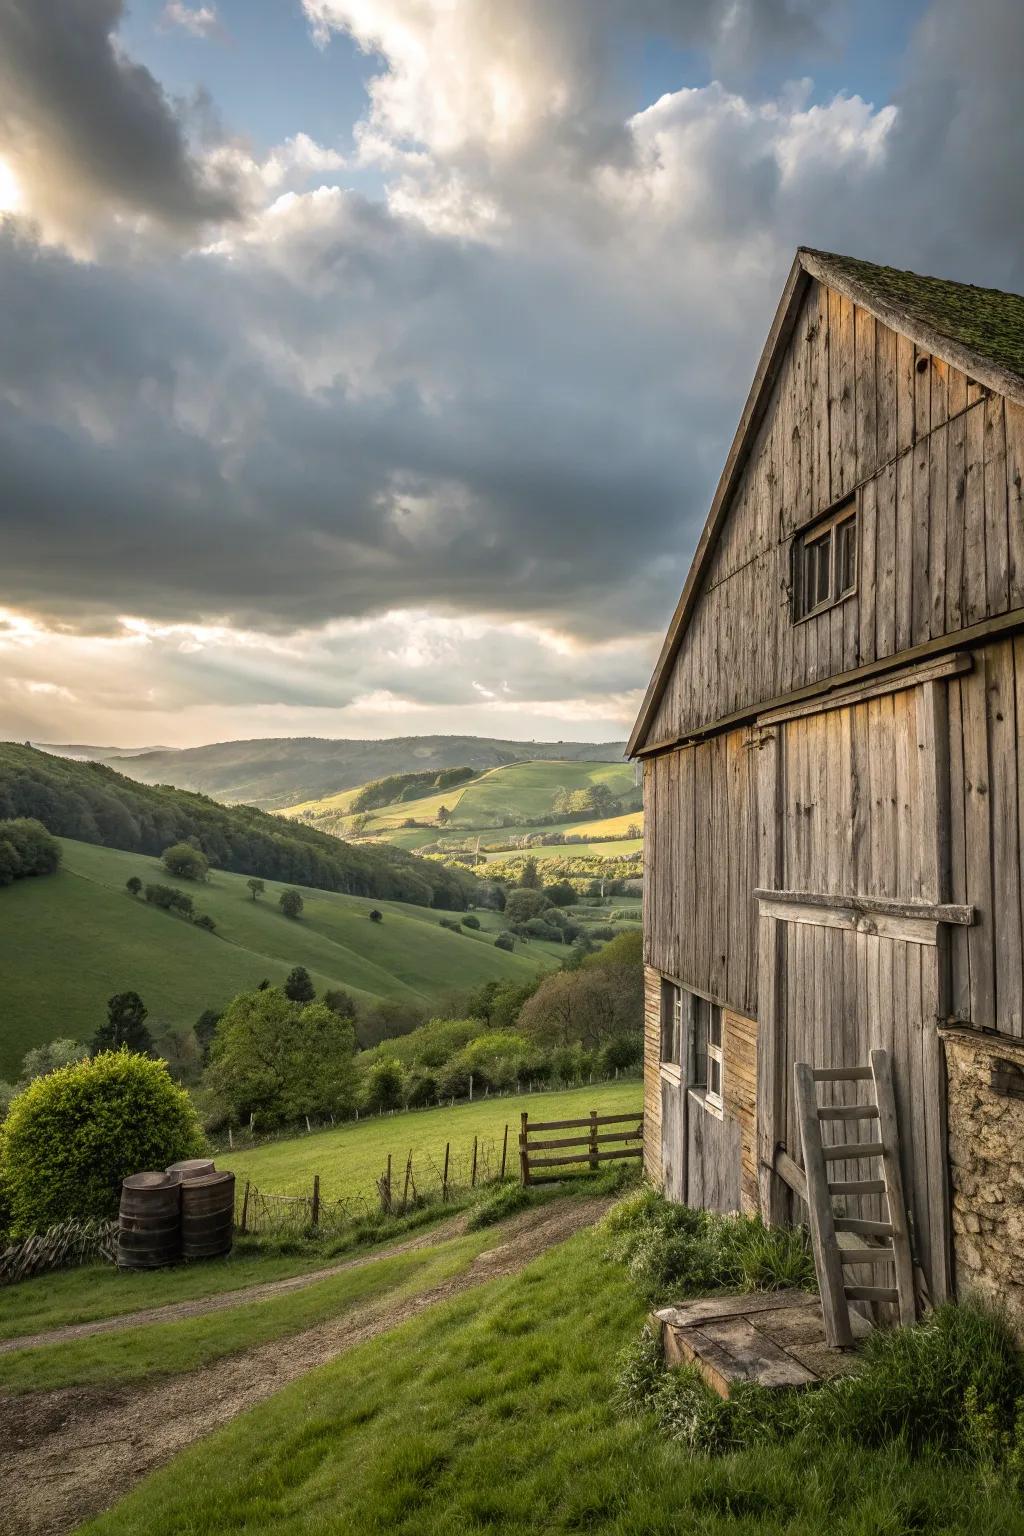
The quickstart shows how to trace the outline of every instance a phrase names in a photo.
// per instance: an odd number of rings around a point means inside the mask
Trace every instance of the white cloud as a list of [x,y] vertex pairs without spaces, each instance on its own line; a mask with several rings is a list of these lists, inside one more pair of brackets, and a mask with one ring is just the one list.
[[178,27],[194,37],[207,38],[217,35],[221,30],[219,18],[216,7],[207,5],[189,6],[181,0],[167,0],[161,15],[161,23],[166,27]]

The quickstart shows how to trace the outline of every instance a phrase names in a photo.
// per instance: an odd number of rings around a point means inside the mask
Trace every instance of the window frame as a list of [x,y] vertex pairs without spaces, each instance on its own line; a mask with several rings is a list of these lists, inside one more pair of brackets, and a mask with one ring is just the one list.
[[[857,593],[860,555],[859,512],[856,496],[848,496],[826,513],[795,532],[791,547],[791,622],[797,625],[842,603]],[[809,554],[825,541],[827,535],[829,543],[828,562],[828,587],[826,595],[805,606],[805,594],[812,583],[816,593],[820,587],[821,567],[815,562],[813,573],[809,574]],[[852,527],[854,538],[851,584],[841,588],[842,575],[840,554],[843,530]]]
[[[663,974],[661,978],[659,1068],[674,1069],[682,1086],[698,1098],[703,1107],[720,1119],[724,1117],[725,1061],[725,1007],[709,997]],[[717,1074],[717,1087],[711,1081]],[[676,1055],[665,1054],[675,1049]]]
[[686,994],[679,984],[666,977],[661,977],[659,1066],[682,1067],[684,1031],[683,1026],[683,1000]]

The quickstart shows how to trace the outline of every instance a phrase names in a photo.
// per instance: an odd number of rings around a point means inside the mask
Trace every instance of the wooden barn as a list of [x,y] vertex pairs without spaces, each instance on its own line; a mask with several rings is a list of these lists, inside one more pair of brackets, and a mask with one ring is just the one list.
[[[1024,753],[1024,298],[801,248],[786,284],[717,491],[629,745],[643,762],[645,794],[645,1168],[671,1197],[703,1208],[758,1210],[771,1222],[802,1219],[808,1197],[793,1076],[798,1061],[820,1071],[837,1126],[856,1086],[826,1071],[861,1066],[875,1046],[888,1050],[894,1081],[902,1171],[918,1290],[936,1301],[970,1286],[1003,1296],[1024,1320]],[[873,1198],[867,1187],[859,1208],[869,1225]]]

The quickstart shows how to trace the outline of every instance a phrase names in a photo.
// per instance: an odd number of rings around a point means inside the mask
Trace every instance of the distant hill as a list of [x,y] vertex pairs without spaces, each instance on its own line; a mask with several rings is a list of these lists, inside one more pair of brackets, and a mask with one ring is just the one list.
[[131,758],[148,753],[170,753],[176,749],[155,745],[136,747],[116,747],[87,744],[58,744],[32,741],[28,744],[40,751],[56,756],[85,761],[111,761],[121,758]]
[[108,765],[52,756],[15,743],[0,743],[0,819],[34,816],[53,834],[127,851],[158,855],[172,843],[194,838],[215,868],[334,891],[450,909],[464,909],[475,882],[438,864],[390,847],[358,848],[299,822],[288,822],[248,805],[225,806],[201,795],[166,786],[154,787],[129,779]]
[[146,784],[168,784],[206,794],[226,803],[244,803],[275,810],[322,798],[394,774],[467,766],[480,771],[510,763],[535,759],[622,762],[625,743],[531,742],[468,736],[433,735],[371,740],[315,738],[276,738],[226,742],[182,750],[145,752],[133,757],[130,774]]
[[[440,927],[440,914],[427,908],[306,889],[303,917],[295,922],[282,915],[277,902],[283,886],[268,881],[264,896],[254,903],[243,876],[216,871],[208,884],[198,886],[170,878],[152,857],[63,840],[63,864],[58,874],[21,881],[0,891],[0,970],[4,988],[0,1034],[0,1079],[13,1079],[26,1049],[57,1037],[89,1039],[106,1014],[106,999],[129,988],[142,995],[159,1045],[169,1029],[190,1028],[206,1008],[221,1008],[238,992],[256,987],[263,978],[280,985],[294,964],[306,965],[318,990],[341,986],[365,1008],[384,998],[416,1010],[443,1009],[454,995],[493,979],[526,980],[562,962],[563,947],[534,941],[510,954],[493,944],[505,922],[499,913],[479,910],[480,931],[455,933]],[[193,896],[197,909],[215,918],[216,932],[210,933],[128,894],[124,883],[132,875],[179,886]],[[367,913],[378,906],[384,921],[371,924]]]

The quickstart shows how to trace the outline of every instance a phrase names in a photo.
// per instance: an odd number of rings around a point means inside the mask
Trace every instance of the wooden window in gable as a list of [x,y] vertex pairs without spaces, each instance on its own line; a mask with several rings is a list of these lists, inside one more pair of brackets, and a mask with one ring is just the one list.
[[856,590],[858,531],[855,502],[850,498],[826,518],[815,523],[796,535],[792,549],[792,622],[798,622],[842,601]]

